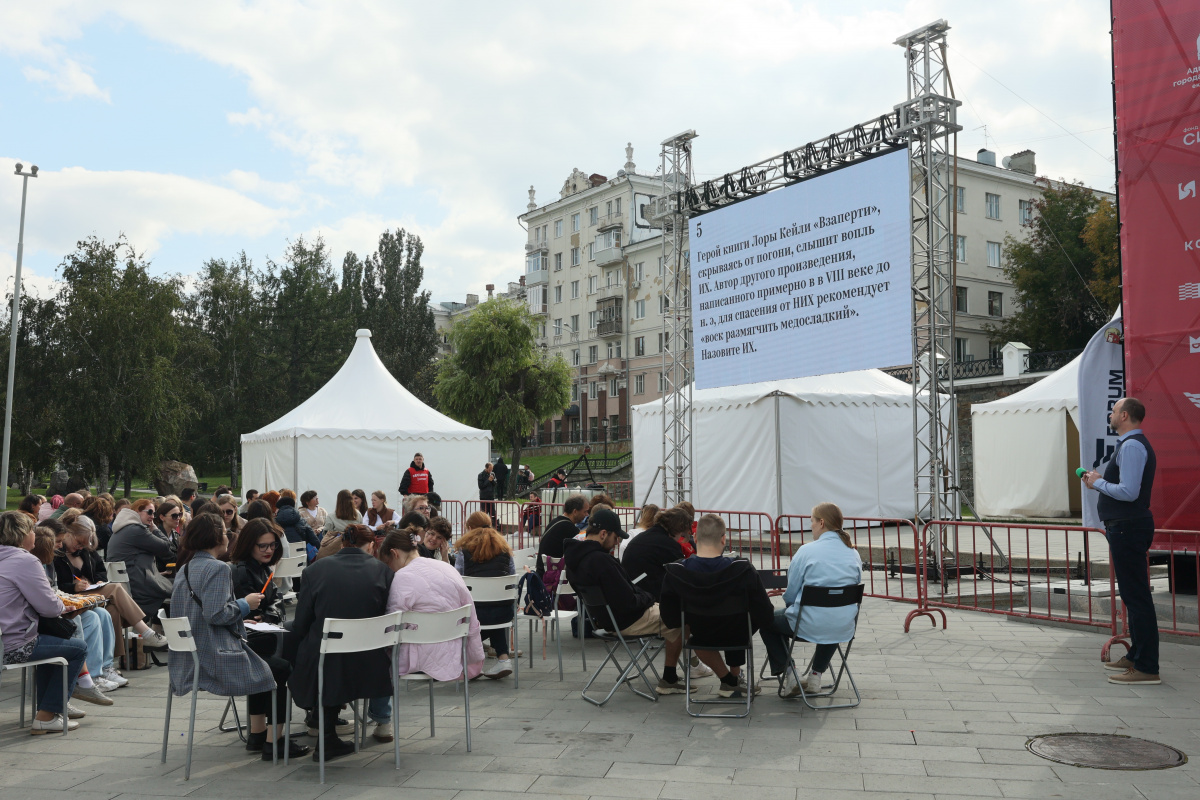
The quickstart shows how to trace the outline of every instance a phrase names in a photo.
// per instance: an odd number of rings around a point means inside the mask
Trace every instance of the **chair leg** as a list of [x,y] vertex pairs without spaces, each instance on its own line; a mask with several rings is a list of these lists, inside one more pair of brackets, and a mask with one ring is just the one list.
[[532,669],[534,665],[534,655],[533,653],[534,649],[533,645],[534,639],[534,620],[530,619],[529,622],[528,636],[530,644],[530,655],[529,653],[530,662],[529,667]]
[[351,710],[353,719],[352,726],[352,737],[354,744],[356,753],[360,752],[360,727],[365,733],[365,719],[360,719],[359,708],[359,700],[351,701]]
[[[514,690],[519,689],[519,672],[520,666],[518,633],[519,627],[516,622],[514,613],[514,621],[512,626],[514,643],[512,657],[514,664]],[[533,644],[532,637],[531,635],[529,645],[532,654]]]
[[292,703],[290,691],[290,685],[285,690],[285,715],[284,738],[284,766],[289,765],[291,713]]
[[561,683],[564,679],[564,674],[562,652],[561,634],[560,629],[561,622],[556,615],[551,625],[555,640],[558,661],[559,677]]
[[[19,727],[24,729],[25,715],[25,710],[27,690],[27,677],[30,668],[26,667],[21,669],[20,709],[19,716]],[[36,715],[36,706],[33,713]],[[34,683],[37,683],[35,677]]]
[[469,687],[467,649],[465,636],[462,642],[462,647],[463,659],[462,657],[463,671],[462,675],[463,681],[464,703],[464,710],[466,737],[466,743],[468,754],[472,748],[469,703]]
[[62,678],[62,702],[63,708],[62,712],[63,728],[62,734],[66,736],[69,729],[69,717],[67,711],[68,700],[70,699],[68,693],[68,665],[64,663],[61,668]]
[[433,680],[430,676],[428,680],[429,706],[430,716],[431,738],[435,737],[434,736],[435,713],[433,687]]
[[395,670],[393,670],[393,698],[392,719],[395,765],[395,769],[400,770],[400,764],[399,729],[398,720],[399,698],[398,683],[398,679],[395,675]]
[[317,710],[319,722],[319,765],[320,783],[324,786],[325,778],[325,716],[323,704],[323,657],[320,661],[318,679],[319,679],[317,705]]
[[194,673],[194,682],[192,694],[189,723],[189,728],[187,748],[187,757],[185,771],[185,781],[190,780],[190,771],[192,759],[194,732],[198,692],[198,669]]
[[[220,719],[218,728],[220,732],[237,732],[240,739],[244,742],[246,741],[246,734],[242,731],[247,731],[248,726],[243,726],[240,722],[240,718],[236,706],[236,698],[230,697]],[[232,710],[234,720],[234,727],[228,727],[225,725],[226,719]]]
[[167,752],[173,693],[168,686],[168,691],[164,723],[161,759],[161,763],[165,763]]
[[271,716],[273,723],[274,730],[271,735],[272,743],[272,762],[274,766],[278,764],[278,732],[279,723],[277,711],[277,686],[271,690]]

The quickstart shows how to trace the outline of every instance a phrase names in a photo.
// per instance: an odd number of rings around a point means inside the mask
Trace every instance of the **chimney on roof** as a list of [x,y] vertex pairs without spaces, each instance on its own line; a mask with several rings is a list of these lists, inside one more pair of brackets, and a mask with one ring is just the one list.
[[489,300],[493,299],[494,284],[486,284],[485,288],[487,292]]
[[991,166],[996,166],[996,153],[985,148],[980,148],[977,153],[977,162],[983,164]]
[[1004,165],[1010,170],[1032,175],[1036,174],[1035,152],[1027,149],[1014,154],[1004,159]]
[[466,299],[466,307],[472,307],[478,305],[479,301],[478,295],[474,294],[467,294]]
[[526,279],[524,275],[520,275],[518,281],[519,285],[521,286],[525,286]]

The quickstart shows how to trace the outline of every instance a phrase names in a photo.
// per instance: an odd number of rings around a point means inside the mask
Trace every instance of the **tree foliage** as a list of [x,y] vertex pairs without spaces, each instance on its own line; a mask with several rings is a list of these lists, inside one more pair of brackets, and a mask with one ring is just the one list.
[[1106,198],[1102,198],[1087,222],[1082,233],[1082,239],[1094,257],[1094,277],[1089,283],[1092,292],[1103,305],[1114,310],[1121,303],[1119,226],[1115,204]]
[[[570,368],[560,355],[549,359],[536,344],[534,319],[525,305],[498,299],[481,304],[469,315],[455,324],[449,334],[453,352],[441,361],[434,384],[434,391],[444,412],[468,425],[491,430],[496,441],[510,444],[512,448],[512,465],[519,464],[523,442],[538,422],[565,409],[569,405]],[[512,469],[509,476],[509,493],[515,491],[516,471]]]
[[1101,237],[1102,224],[1096,223],[1096,245],[1090,246],[1084,234],[1101,203],[1091,190],[1079,184],[1050,184],[1043,181],[1043,195],[1034,202],[1035,215],[1027,225],[1025,238],[1006,237],[1004,248],[1005,261],[1004,272],[1015,288],[1016,311],[999,326],[989,329],[994,342],[1021,341],[1039,352],[1082,348],[1096,329],[1111,317],[1116,305],[1109,294],[1097,295],[1092,287],[1097,281],[1102,288],[1109,277],[1103,262],[1098,266],[1098,253],[1107,253],[1108,242]]

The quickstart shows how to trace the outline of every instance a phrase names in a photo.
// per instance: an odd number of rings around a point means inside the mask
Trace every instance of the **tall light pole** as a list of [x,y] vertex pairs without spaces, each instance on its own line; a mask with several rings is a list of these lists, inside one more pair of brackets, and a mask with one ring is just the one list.
[[0,474],[4,479],[3,508],[7,509],[11,430],[17,343],[19,323],[21,288],[21,276],[23,252],[23,239],[28,179],[37,177],[38,167],[34,164],[28,173],[24,172],[22,164],[16,163],[15,174],[23,178],[19,231],[10,329],[10,341],[5,414],[2,455],[0,459]]

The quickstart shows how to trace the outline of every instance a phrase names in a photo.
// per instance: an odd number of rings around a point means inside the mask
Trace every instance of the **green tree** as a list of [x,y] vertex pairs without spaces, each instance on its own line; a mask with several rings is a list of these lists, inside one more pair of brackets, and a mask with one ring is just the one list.
[[[18,339],[11,438],[10,472],[17,475],[22,493],[29,493],[33,477],[51,471],[60,461],[61,411],[58,396],[61,387],[53,378],[60,373],[58,335],[58,308],[53,301],[39,298],[29,293],[26,286],[22,292],[20,326]],[[7,314],[0,329],[0,353],[8,354],[11,318]],[[11,294],[7,299],[5,309],[11,309]],[[0,390],[0,403],[6,401]]]
[[1044,194],[1034,202],[1035,213],[1023,239],[1008,235],[1004,245],[1005,263],[1004,272],[1015,288],[1016,311],[1000,325],[988,329],[994,342],[1022,341],[1037,352],[1082,348],[1096,329],[1111,317],[1116,305],[1106,306],[1094,294],[1090,284],[1097,279],[1096,256],[1084,240],[1083,232],[1099,203],[1095,193],[1080,184],[1052,184],[1040,179]]
[[1082,238],[1094,258],[1094,277],[1089,283],[1092,292],[1103,305],[1114,310],[1121,301],[1120,278],[1120,255],[1119,226],[1115,204],[1106,198],[1102,198],[1083,229]]
[[56,299],[59,315],[53,340],[61,350],[57,374],[45,378],[56,381],[64,458],[89,470],[101,483],[112,465],[123,470],[126,495],[130,491],[133,471],[153,476],[161,459],[176,449],[202,389],[179,363],[183,304],[181,281],[177,278],[157,278],[149,275],[147,262],[123,238],[109,244],[93,236],[79,244],[60,266],[62,285]]
[[[470,315],[456,323],[449,334],[454,351],[440,361],[434,388],[442,410],[465,424],[491,430],[496,441],[509,443],[512,448],[512,465],[518,465],[525,438],[541,420],[563,411],[569,403],[570,369],[562,356],[549,359],[535,343],[535,320],[524,305],[497,299],[480,304]],[[508,494],[515,492],[517,470],[511,469],[509,476]]]

